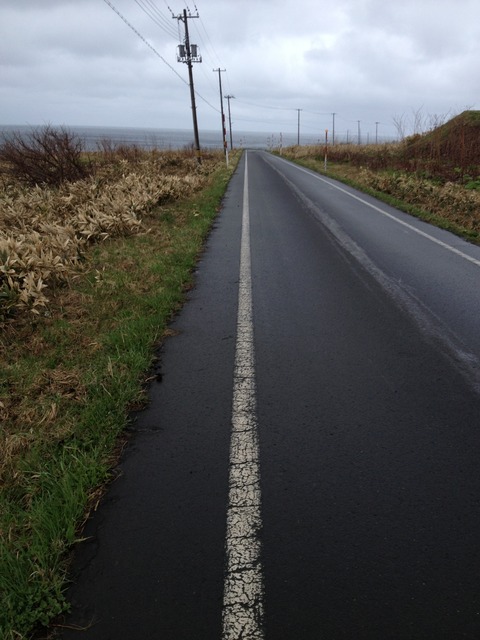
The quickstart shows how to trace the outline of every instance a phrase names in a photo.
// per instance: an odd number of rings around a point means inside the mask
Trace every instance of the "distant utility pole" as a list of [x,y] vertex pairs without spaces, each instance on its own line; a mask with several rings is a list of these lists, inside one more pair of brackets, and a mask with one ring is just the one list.
[[332,141],[331,143],[333,147],[335,144],[335,117],[336,113],[332,113]]
[[380,124],[379,122],[375,122],[376,127],[375,144],[378,144],[378,125]]
[[188,27],[188,19],[199,18],[198,12],[197,15],[187,14],[187,10],[183,9],[183,14],[176,16],[171,16],[175,19],[184,23],[185,33],[184,44],[179,44],[177,59],[178,62],[186,63],[188,67],[191,102],[196,153],[198,162],[201,163],[200,147],[196,109],[192,63],[196,62],[200,63],[202,61],[201,57],[198,53],[198,46],[190,43]]
[[298,113],[297,128],[297,144],[299,147],[300,143],[300,112],[303,110],[301,109],[296,109]]
[[228,103],[228,110],[229,124],[230,144],[230,149],[233,150],[232,126],[231,119],[230,100],[235,98],[236,97],[232,95],[228,95],[224,97],[227,99]]
[[327,172],[327,166],[328,146],[328,129],[325,129],[325,145],[324,164],[324,171]]
[[358,126],[358,145],[362,144],[361,143],[361,137],[360,122],[362,121],[358,120],[357,122]]
[[218,68],[213,70],[214,72],[218,72],[220,97],[221,113],[222,138],[223,149],[224,153],[227,158],[227,165],[228,163],[228,152],[227,148],[226,135],[225,118],[223,104],[223,97],[221,77],[221,73],[227,70]]

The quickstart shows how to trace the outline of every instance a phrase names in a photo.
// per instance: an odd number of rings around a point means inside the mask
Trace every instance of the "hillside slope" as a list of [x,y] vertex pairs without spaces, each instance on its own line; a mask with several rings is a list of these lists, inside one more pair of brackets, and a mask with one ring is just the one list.
[[480,159],[480,111],[469,110],[460,114],[441,126],[423,135],[413,136],[406,141],[407,147],[407,154],[410,159],[435,160],[440,160],[452,167],[457,167],[465,171],[471,171],[474,176],[479,171]]

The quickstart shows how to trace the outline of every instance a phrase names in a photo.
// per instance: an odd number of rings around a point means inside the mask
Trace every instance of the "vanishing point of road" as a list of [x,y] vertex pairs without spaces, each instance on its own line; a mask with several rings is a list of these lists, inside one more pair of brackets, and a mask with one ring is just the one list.
[[332,180],[262,151],[246,151],[231,181],[196,274],[196,284],[161,351],[162,381],[151,388],[149,407],[136,416],[116,480],[90,520],[78,546],[69,596],[73,607],[60,637],[95,640],[479,640],[480,636],[480,249]]

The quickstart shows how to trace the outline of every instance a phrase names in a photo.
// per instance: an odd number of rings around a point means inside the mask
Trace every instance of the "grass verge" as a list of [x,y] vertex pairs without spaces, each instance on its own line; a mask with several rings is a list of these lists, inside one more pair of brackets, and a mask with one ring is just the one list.
[[[474,228],[469,228],[455,221],[451,206],[445,205],[444,213],[433,213],[417,204],[413,204],[368,185],[367,172],[361,167],[349,164],[339,163],[329,163],[326,173],[323,159],[289,157],[288,153],[284,156],[300,165],[349,185],[390,205],[438,227],[447,230],[472,243],[480,244],[480,234],[478,230],[480,223],[480,211],[476,212]],[[410,176],[411,181],[415,179]]]
[[77,539],[87,509],[98,501],[99,489],[109,478],[119,450],[119,438],[127,424],[129,411],[144,404],[146,373],[152,365],[155,349],[167,329],[169,318],[181,306],[186,288],[191,285],[193,268],[235,165],[234,161],[229,168],[219,168],[210,177],[207,186],[189,198],[154,210],[143,218],[150,232],[137,236],[110,240],[91,249],[84,257],[88,264],[85,274],[68,287],[52,292],[47,313],[6,325],[1,337],[0,409],[17,417],[15,429],[6,427],[2,440],[0,507],[0,637],[4,640],[28,639],[35,629],[48,623],[68,606],[63,595],[68,564],[68,551]]

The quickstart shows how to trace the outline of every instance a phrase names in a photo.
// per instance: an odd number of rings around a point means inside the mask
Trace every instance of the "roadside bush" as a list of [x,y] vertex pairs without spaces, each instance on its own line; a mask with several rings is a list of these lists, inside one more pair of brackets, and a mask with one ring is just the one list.
[[449,182],[445,184],[436,184],[429,180],[423,179],[405,173],[375,172],[363,168],[356,178],[363,185],[388,194],[405,202],[419,207],[474,232],[480,232],[480,193],[475,190],[467,190],[461,185]]
[[55,128],[50,126],[38,129],[34,129],[28,134],[24,135],[15,131],[11,136],[5,137],[0,150],[0,159],[4,164],[5,169],[16,179],[31,186],[40,185],[58,186],[65,182],[72,182],[86,177],[91,172],[91,167],[82,155],[84,150],[82,140],[64,128]]
[[115,142],[107,138],[105,138],[97,142],[97,147],[100,157],[104,163],[118,163],[118,161],[122,159],[127,161],[130,163],[138,162],[145,158],[145,151],[137,145],[121,144]]
[[92,162],[96,163],[95,175],[83,179],[53,187],[48,185],[29,187],[13,182],[0,191],[0,322],[27,309],[37,315],[46,310],[51,290],[60,285],[65,285],[82,270],[84,254],[88,246],[114,238],[149,232],[143,221],[156,207],[188,196],[205,185],[209,175],[219,163],[220,156],[213,154],[205,158],[201,167],[189,155],[173,152],[139,152],[133,154],[130,162],[121,155],[106,163],[103,154],[92,155]]

